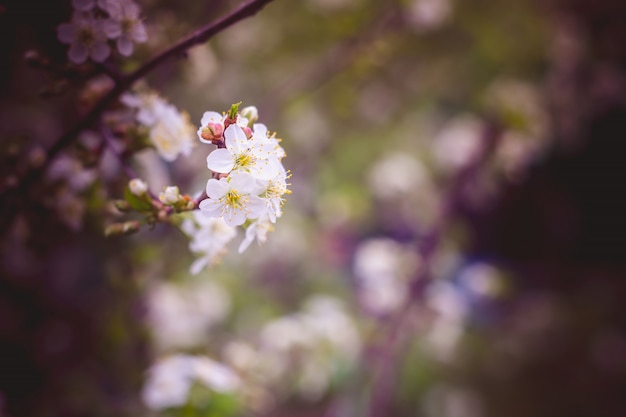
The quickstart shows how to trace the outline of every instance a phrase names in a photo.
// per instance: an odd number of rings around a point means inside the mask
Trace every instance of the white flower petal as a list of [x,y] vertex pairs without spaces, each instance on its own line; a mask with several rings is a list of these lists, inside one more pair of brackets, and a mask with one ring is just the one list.
[[266,126],[266,125],[259,123],[255,123],[253,126],[253,134],[255,138],[259,138],[266,139],[268,138],[268,130]]
[[242,210],[229,210],[223,217],[226,224],[232,227],[238,226],[244,223],[246,219],[246,213]]
[[[226,194],[230,188],[229,185],[225,179],[220,180],[212,179],[207,180],[206,190],[207,196],[211,199],[217,200]],[[206,199],[202,201],[207,201]]]
[[228,126],[224,132],[226,146],[229,151],[233,153],[239,153],[243,151],[248,149],[250,145],[246,136],[242,129],[238,125],[235,124]]
[[244,239],[241,243],[238,249],[238,251],[240,254],[244,252],[250,245],[253,242],[255,235],[254,231],[251,229],[255,226],[254,225],[250,225],[246,231],[246,234]]
[[269,180],[275,178],[280,172],[280,167],[281,163],[274,157],[270,157],[270,158],[257,161],[254,167],[253,173],[260,179]]
[[222,123],[223,116],[220,114],[216,112],[209,111],[204,113],[202,118],[201,121],[201,126],[204,127],[209,123]]
[[220,201],[211,199],[207,199],[200,202],[199,207],[201,212],[204,216],[212,218],[221,216],[222,205]]
[[191,264],[190,269],[190,273],[193,275],[197,275],[201,270],[205,268],[209,262],[209,261],[208,257],[202,257],[197,259]]
[[257,218],[263,215],[267,210],[267,205],[264,199],[256,196],[249,196],[249,201],[247,205],[249,212],[247,216],[248,218],[253,219]]
[[234,166],[234,161],[233,156],[227,149],[219,148],[221,149],[216,149],[207,156],[207,167],[211,170],[215,172],[222,173],[228,173],[232,170]]
[[230,180],[230,187],[235,190],[242,194],[250,194],[257,190],[258,186],[253,176],[247,173],[243,172],[234,172],[229,176]]

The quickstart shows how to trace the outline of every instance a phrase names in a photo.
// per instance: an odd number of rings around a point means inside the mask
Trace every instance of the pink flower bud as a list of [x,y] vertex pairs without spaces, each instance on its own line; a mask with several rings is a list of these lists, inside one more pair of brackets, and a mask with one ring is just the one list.
[[216,140],[221,140],[223,134],[224,128],[221,123],[217,123],[209,122],[206,127],[202,128],[202,133],[201,135],[203,139],[211,141]]
[[248,127],[243,127],[242,129],[248,139],[252,138],[253,134],[252,129],[251,129]]

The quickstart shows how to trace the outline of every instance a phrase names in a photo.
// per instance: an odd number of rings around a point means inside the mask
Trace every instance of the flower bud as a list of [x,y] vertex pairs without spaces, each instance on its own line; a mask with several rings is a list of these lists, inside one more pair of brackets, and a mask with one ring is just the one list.
[[244,133],[248,139],[252,138],[253,134],[253,130],[248,127],[243,127],[242,129]]
[[127,201],[123,200],[116,200],[115,202],[114,200],[114,205],[117,210],[121,212],[126,212],[130,211],[132,207],[130,205]]
[[105,230],[105,236],[113,236],[128,235],[139,231],[141,226],[140,222],[135,220],[136,221],[130,221],[122,223],[116,223],[108,226]]
[[128,185],[131,192],[133,194],[137,196],[141,196],[145,194],[148,190],[148,186],[146,182],[141,180],[141,179],[136,178],[131,180],[130,180]]
[[241,116],[247,118],[249,123],[249,125],[251,125],[257,121],[258,121],[259,116],[258,115],[258,109],[254,106],[248,106],[241,110]]
[[209,122],[206,127],[203,128],[201,135],[203,139],[210,141],[221,140],[223,133],[224,127],[221,123],[217,123]]
[[172,205],[178,202],[181,196],[179,190],[177,186],[167,186],[164,192],[160,193],[159,200],[164,204],[168,205]]

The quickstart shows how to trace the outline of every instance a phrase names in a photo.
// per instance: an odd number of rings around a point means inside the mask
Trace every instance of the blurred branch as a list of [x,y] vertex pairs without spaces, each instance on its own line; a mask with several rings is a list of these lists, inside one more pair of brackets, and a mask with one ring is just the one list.
[[137,81],[144,77],[164,62],[175,57],[183,56],[184,52],[196,45],[204,43],[217,34],[243,19],[253,16],[273,0],[251,0],[244,3],[227,15],[197,30],[167,49],[158,54],[133,72],[126,75],[120,74],[115,77],[116,85],[112,90],[98,101],[87,115],[83,118],[71,129],[56,140],[52,146],[48,149],[46,162],[38,169],[30,171],[23,178],[17,189],[28,189],[39,180],[57,154],[62,150],[73,143],[80,132],[97,121],[105,110],[123,93],[127,90]]
[[473,160],[457,171],[444,197],[439,215],[428,233],[418,244],[417,250],[420,256],[420,261],[418,269],[410,283],[408,300],[396,313],[391,319],[386,332],[381,338],[384,344],[381,349],[375,352],[378,356],[378,361],[374,363],[374,373],[370,392],[369,417],[383,417],[389,415],[393,397],[394,383],[397,379],[394,358],[398,357],[397,350],[400,345],[400,337],[405,326],[405,322],[414,306],[423,301],[427,289],[432,282],[432,264],[442,239],[451,222],[458,216],[466,198],[466,192],[479,175],[495,149],[501,137],[502,131],[500,125],[493,121],[487,121],[483,132],[481,148]]

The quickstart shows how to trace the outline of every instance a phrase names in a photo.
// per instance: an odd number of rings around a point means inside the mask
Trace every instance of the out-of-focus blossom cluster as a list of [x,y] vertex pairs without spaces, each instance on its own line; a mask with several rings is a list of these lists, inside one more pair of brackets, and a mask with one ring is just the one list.
[[313,401],[317,400],[333,388],[335,381],[350,374],[357,362],[361,351],[361,339],[355,323],[346,310],[341,300],[330,296],[317,295],[309,297],[301,311],[277,318],[264,325],[261,329],[256,342],[234,341],[227,344],[224,349],[224,360],[238,371],[251,387],[270,389],[265,395],[284,395],[295,392],[304,399]]
[[[335,387],[338,381],[348,376],[354,371],[361,353],[361,338],[355,323],[340,300],[331,296],[317,295],[306,300],[302,310],[276,318],[264,324],[258,331],[241,338],[234,337],[223,345],[221,363],[204,356],[194,356],[179,354],[169,356],[155,363],[147,373],[143,391],[143,400],[148,407],[155,410],[182,406],[188,403],[192,385],[197,382],[215,392],[232,394],[244,399],[248,408],[259,411],[265,409],[275,402],[295,394],[305,400],[316,401]],[[194,333],[205,333],[210,324],[205,321],[217,316],[206,305],[220,300],[210,298],[216,295],[215,288],[204,284],[188,288],[184,294],[168,285],[163,285],[151,294],[151,314],[153,327],[157,334],[162,333],[165,342],[173,342],[180,337],[186,340]],[[201,345],[200,339],[195,339],[195,343],[187,344],[186,348]],[[174,323],[183,326],[183,330],[175,329]],[[185,307],[183,303],[191,303],[193,307]],[[194,325],[188,326],[186,320],[191,320]],[[195,295],[204,292],[205,296]]]
[[189,115],[183,111],[179,111],[176,107],[154,92],[140,92],[138,93],[128,93],[121,97],[121,101],[127,106],[136,110],[135,120],[149,131],[147,135],[150,143],[154,146],[161,157],[167,161],[172,162],[180,155],[189,156],[195,143],[193,133],[195,129],[190,122]]
[[396,310],[406,302],[408,294],[408,287],[410,280],[414,275],[419,261],[418,257],[412,248],[406,247],[393,239],[385,238],[368,239],[361,243],[357,248],[354,259],[354,272],[358,297],[364,309],[369,312],[376,315],[385,315]]
[[163,351],[176,348],[182,349],[195,347],[206,341],[211,329],[223,321],[230,311],[231,301],[229,294],[218,283],[211,281],[202,281],[184,285],[179,285],[171,283],[158,283],[153,286],[148,293],[148,321],[158,347]]
[[202,385],[213,393],[233,393],[239,389],[241,382],[237,374],[229,367],[206,356],[178,354],[163,358],[149,369],[146,381],[143,388],[142,395],[143,400],[147,407],[154,410],[161,410],[169,408],[181,407],[187,403],[189,399],[190,391],[195,383]]
[[70,45],[68,56],[71,61],[79,65],[90,59],[96,62],[103,62],[111,55],[111,47],[108,41],[114,41],[118,52],[122,55],[128,57],[133,53],[135,43],[141,43],[147,41],[147,35],[145,27],[140,17],[140,7],[131,0],[73,0],[74,13],[70,22],[61,24],[56,31],[60,41]]

